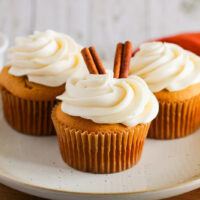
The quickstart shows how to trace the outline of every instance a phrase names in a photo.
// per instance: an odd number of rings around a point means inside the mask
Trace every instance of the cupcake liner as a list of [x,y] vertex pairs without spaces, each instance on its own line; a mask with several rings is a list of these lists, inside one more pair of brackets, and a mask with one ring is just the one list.
[[3,108],[5,118],[10,126],[16,130],[23,133],[30,135],[40,136],[55,135],[55,131],[51,118],[51,111],[54,105],[56,104],[57,100],[51,101],[39,101],[29,100],[23,99],[13,95],[5,89],[3,88],[1,91],[2,96]]
[[61,154],[64,161],[70,166],[81,171],[87,172],[98,173],[112,173],[121,171],[129,168],[135,165],[140,159],[142,153],[143,147],[147,134],[150,124],[142,124],[135,127],[133,132],[126,131],[118,133],[112,132],[89,132],[86,130],[77,130],[73,128],[68,127],[57,120],[55,114],[56,106],[52,113],[52,117],[58,138],[59,145]]
[[200,95],[198,95],[188,100],[180,102],[169,102],[159,101],[159,112],[157,117],[152,121],[148,135],[149,138],[160,139],[173,139],[183,137],[188,135],[194,132],[200,125]]

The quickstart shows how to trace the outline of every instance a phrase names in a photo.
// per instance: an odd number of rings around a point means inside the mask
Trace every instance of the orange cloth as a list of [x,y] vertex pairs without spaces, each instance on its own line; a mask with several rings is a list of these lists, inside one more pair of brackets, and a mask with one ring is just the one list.
[[158,39],[155,40],[159,41],[173,43],[177,44],[178,45],[187,50],[191,51],[196,54],[200,56],[200,33],[182,33],[177,35],[166,37]]
[[[152,40],[150,41],[160,41],[165,42],[174,43],[180,46],[185,49],[190,51],[200,56],[200,33],[181,33],[183,34],[179,34],[171,36],[161,38]],[[132,55],[134,55],[139,49],[137,48],[133,53]]]

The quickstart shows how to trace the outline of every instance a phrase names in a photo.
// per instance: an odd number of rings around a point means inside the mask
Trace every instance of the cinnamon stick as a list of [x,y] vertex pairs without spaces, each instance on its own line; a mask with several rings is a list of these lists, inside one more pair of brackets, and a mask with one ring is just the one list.
[[130,61],[132,54],[132,43],[129,41],[128,41],[124,43],[126,44],[118,43],[117,46],[115,55],[114,68],[114,78],[126,78],[128,77]]
[[96,67],[95,63],[91,54],[88,48],[83,48],[81,51],[81,53],[83,57],[87,67],[90,74],[99,74],[99,73]]
[[92,46],[90,47],[89,48],[90,52],[92,56],[97,69],[100,75],[101,74],[106,74],[106,72],[100,59],[94,47]]
[[122,62],[120,71],[120,75],[119,78],[127,78],[128,76],[129,71],[130,61],[132,54],[132,43],[130,41],[126,41],[128,42],[125,42],[123,52],[122,58]]
[[121,43],[118,43],[117,46],[115,55],[114,66],[114,78],[119,78],[120,74],[120,71],[122,59],[123,47],[125,46]]
[[94,47],[92,46],[88,48],[83,48],[81,51],[81,53],[83,57],[87,67],[90,74],[106,74],[106,72],[100,59]]

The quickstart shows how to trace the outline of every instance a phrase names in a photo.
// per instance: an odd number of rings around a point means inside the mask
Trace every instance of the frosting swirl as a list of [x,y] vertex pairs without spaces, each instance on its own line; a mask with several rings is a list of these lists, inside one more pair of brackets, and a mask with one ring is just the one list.
[[45,31],[47,32],[41,32],[35,31],[33,35],[29,35],[28,37],[19,37],[15,39],[15,43],[14,47],[10,48],[8,56],[8,62],[11,67],[9,73],[15,76],[20,76],[27,75],[29,80],[29,81],[37,83],[48,86],[55,87],[64,84],[69,76],[74,75],[80,75],[86,72],[85,68],[84,63],[80,54],[81,46],[78,45],[73,39],[66,35],[50,30]]
[[155,42],[146,43],[141,45],[139,50],[131,60],[130,69],[129,75],[137,75],[144,79],[152,92],[157,92],[166,89],[169,91],[176,91],[184,89],[191,85],[195,84],[200,82],[200,57],[193,53],[189,51],[185,50],[179,46],[175,44],[169,43]]
[[81,79],[76,78],[72,78],[67,81],[66,86],[66,91],[62,95],[57,97],[59,99],[63,101],[61,107],[63,112],[73,116],[79,116],[86,119],[89,119],[96,123],[104,123],[108,124],[121,123],[127,126],[134,126],[140,123],[147,123],[154,119],[158,112],[158,103],[156,99],[149,89],[146,84],[140,77],[134,76],[130,78],[122,79],[114,79],[111,71],[107,70],[107,74],[103,75],[94,75],[90,74]]

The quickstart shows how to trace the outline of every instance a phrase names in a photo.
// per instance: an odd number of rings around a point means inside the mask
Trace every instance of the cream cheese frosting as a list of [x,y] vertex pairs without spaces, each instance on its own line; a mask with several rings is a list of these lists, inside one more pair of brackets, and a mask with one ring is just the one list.
[[60,86],[65,83],[69,76],[80,76],[85,73],[87,73],[87,71],[80,52],[81,46],[76,43],[72,38],[67,35],[50,30],[44,32],[40,32],[36,31],[33,34],[26,37],[17,37],[15,40],[15,45],[10,48],[8,56],[8,63],[11,67],[9,73],[15,76],[20,76],[27,75],[29,81],[52,87]]
[[140,49],[131,60],[130,69],[129,75],[137,75],[144,79],[147,84],[152,92],[158,92],[166,88],[169,91],[176,91],[184,89],[193,84],[200,83],[200,57],[193,53],[189,51],[185,50],[179,46],[175,44],[170,43],[154,42],[148,42],[150,43],[145,43],[140,46]]
[[149,89],[144,81],[140,78],[136,76],[132,76],[131,78],[119,79],[113,78],[113,73],[109,70],[107,70],[107,74],[103,75],[95,75],[89,74],[84,76],[84,78],[80,79],[74,77],[69,79],[66,84],[66,91],[61,95],[57,97],[60,100],[62,100],[61,109],[63,112],[73,116],[78,116],[87,119],[89,119],[96,123],[111,124],[119,123],[123,124],[127,126],[134,126],[141,123],[147,123],[153,120],[156,116],[158,112],[158,103],[155,97]]

